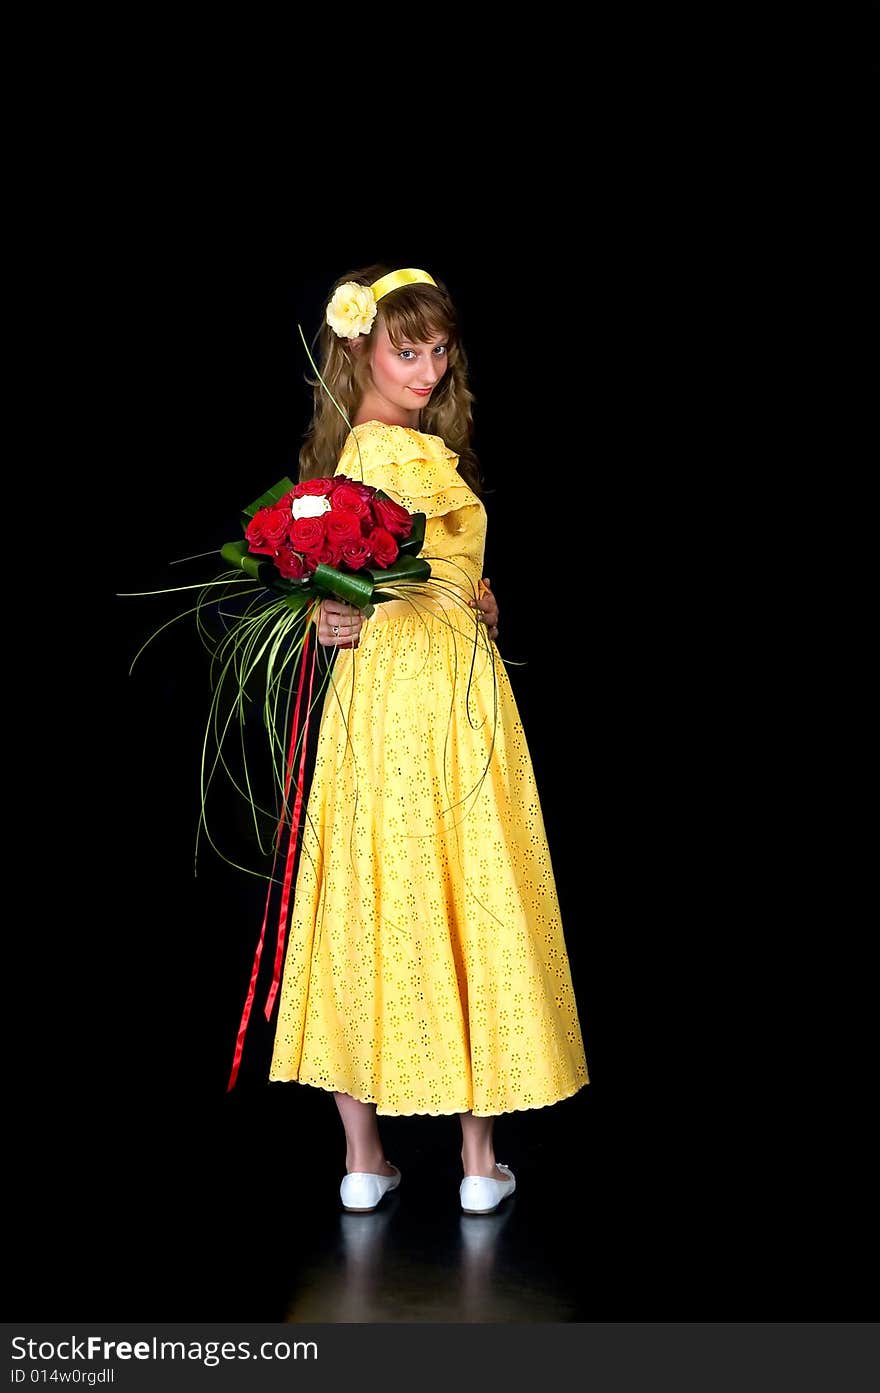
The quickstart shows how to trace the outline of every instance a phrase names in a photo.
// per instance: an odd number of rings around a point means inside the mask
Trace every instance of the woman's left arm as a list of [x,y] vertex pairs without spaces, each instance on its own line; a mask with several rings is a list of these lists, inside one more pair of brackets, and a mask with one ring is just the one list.
[[467,603],[478,610],[477,617],[478,621],[486,624],[489,639],[495,641],[498,636],[499,614],[498,604],[490,587],[490,582],[488,578],[483,578],[480,583],[480,592],[477,600],[471,600]]

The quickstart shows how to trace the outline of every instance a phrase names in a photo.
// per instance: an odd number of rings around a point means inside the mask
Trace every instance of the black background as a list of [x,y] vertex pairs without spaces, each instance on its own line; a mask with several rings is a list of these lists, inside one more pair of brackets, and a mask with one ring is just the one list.
[[[424,267],[444,280],[457,303],[469,358],[489,522],[487,567],[501,607],[502,643],[535,764],[593,1083],[577,1099],[526,1118],[519,1138],[542,1149],[546,1169],[584,1167],[589,1199],[564,1221],[588,1248],[591,1226],[602,1220],[597,1318],[775,1318],[828,1313],[793,1193],[800,1188],[768,1145],[758,1055],[761,973],[740,993],[751,930],[740,899],[739,818],[717,688],[724,674],[705,657],[707,559],[717,498],[705,468],[709,440],[694,397],[695,346],[681,330],[680,292],[670,282],[662,217],[649,240],[627,180],[610,182],[601,228],[574,220],[547,189],[546,222],[526,234],[516,205],[494,219],[427,221],[418,206],[404,232],[369,220],[340,234],[295,203],[268,206],[258,187],[204,183],[183,160],[154,185],[124,191],[103,229],[101,291],[80,363],[71,353],[78,437],[74,466],[59,471],[52,505],[66,514],[71,562],[63,606],[44,573],[35,575],[28,623],[36,639],[34,665],[19,685],[30,833],[19,855],[9,1082],[18,1274],[14,1315],[31,1318],[200,1319],[213,1313],[198,1294],[210,1261],[249,1250],[246,1233],[272,1230],[284,1166],[312,1151],[341,1174],[338,1119],[316,1091],[265,1085],[272,1031],[255,1015],[237,1093],[225,1095],[231,1053],[264,903],[261,887],[204,850],[193,877],[200,746],[209,696],[207,660],[186,621],[167,630],[127,673],[138,647],[180,605],[164,598],[119,598],[211,564],[167,565],[237,536],[239,507],[285,473],[293,474],[311,403],[297,323],[311,340],[329,284],[345,270],[375,261]],[[239,810],[217,811],[233,853],[245,836]],[[180,1256],[187,1223],[199,1237],[200,1263]],[[258,1294],[222,1315],[264,1316]],[[93,1246],[98,1264],[86,1281],[83,1257]],[[157,1260],[164,1277],[159,1288],[144,1273]],[[774,1260],[762,1263],[770,1223]]]

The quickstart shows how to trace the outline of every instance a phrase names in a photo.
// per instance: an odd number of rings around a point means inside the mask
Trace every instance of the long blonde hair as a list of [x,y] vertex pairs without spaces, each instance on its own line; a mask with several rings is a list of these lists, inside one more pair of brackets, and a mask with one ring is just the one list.
[[[448,448],[459,454],[458,472],[478,495],[481,490],[480,466],[471,445],[473,396],[467,384],[467,359],[459,337],[456,311],[446,288],[438,279],[436,286],[420,282],[399,287],[379,300],[373,332],[381,319],[392,343],[397,348],[404,339],[421,344],[440,334],[446,337],[448,366],[421,415],[423,433],[439,435]],[[381,264],[345,273],[333,286],[322,311],[322,325],[311,346],[312,355],[330,392],[352,421],[362,397],[371,383],[367,354],[353,351],[327,324],[323,313],[338,286],[349,281],[368,286],[394,268]],[[314,401],[313,416],[299,455],[301,480],[333,474],[350,430],[316,376],[305,375],[313,389]]]

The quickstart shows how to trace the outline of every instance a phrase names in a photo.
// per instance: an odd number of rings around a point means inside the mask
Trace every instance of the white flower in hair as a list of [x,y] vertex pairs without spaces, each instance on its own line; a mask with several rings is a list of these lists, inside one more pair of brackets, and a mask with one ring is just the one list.
[[370,287],[351,282],[347,282],[337,288],[332,297],[326,311],[326,320],[337,336],[352,339],[371,331],[372,324],[377,312],[376,300]]

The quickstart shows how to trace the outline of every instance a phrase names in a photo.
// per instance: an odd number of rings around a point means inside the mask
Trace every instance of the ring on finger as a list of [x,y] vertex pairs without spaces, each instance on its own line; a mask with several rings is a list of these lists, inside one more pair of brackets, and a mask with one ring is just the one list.
[[339,638],[340,629],[338,625],[331,625],[331,632],[334,638]]

